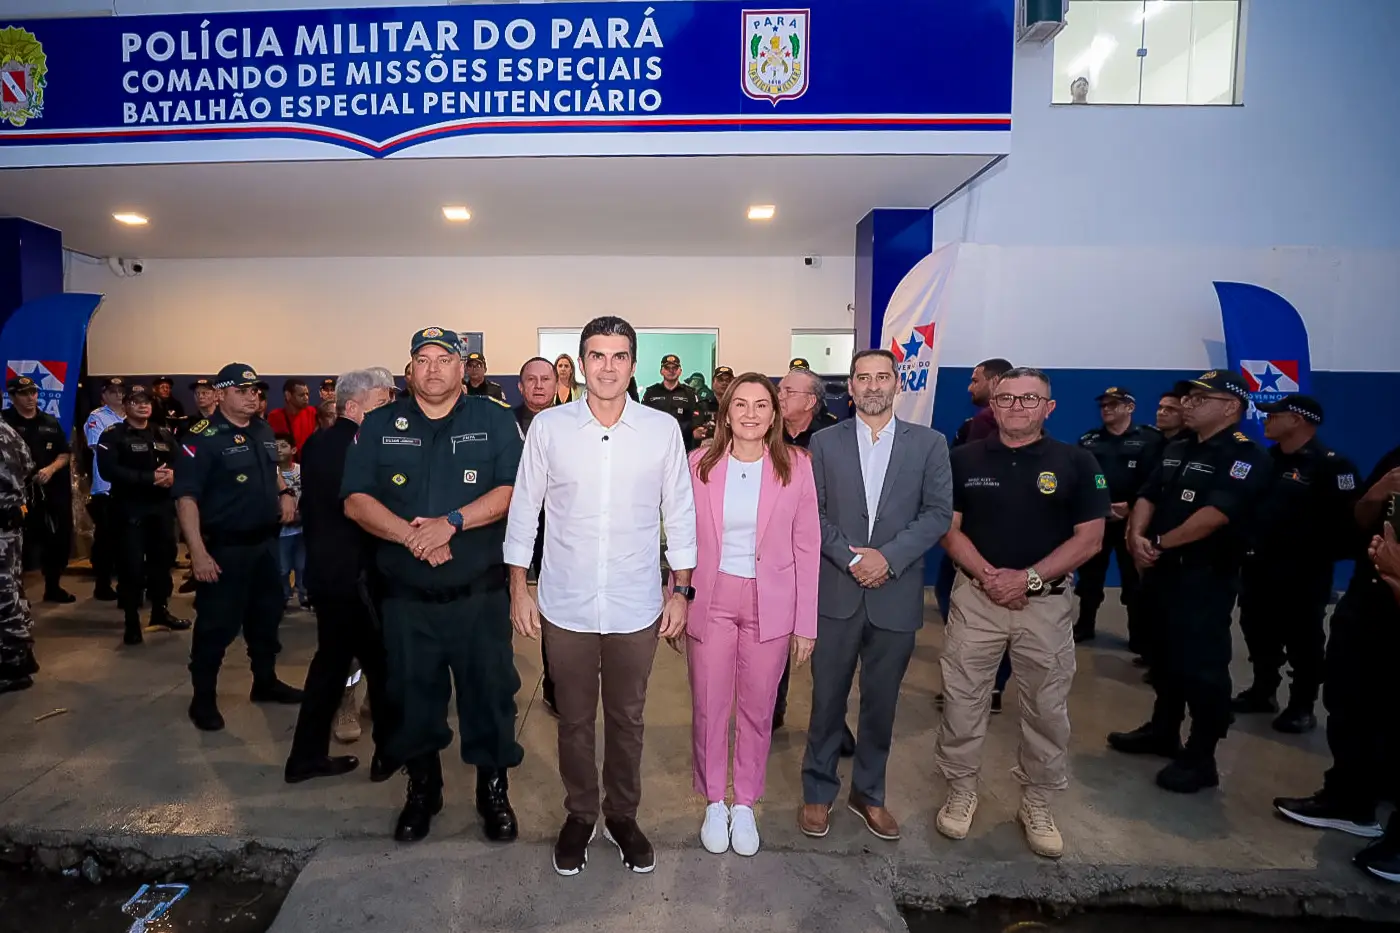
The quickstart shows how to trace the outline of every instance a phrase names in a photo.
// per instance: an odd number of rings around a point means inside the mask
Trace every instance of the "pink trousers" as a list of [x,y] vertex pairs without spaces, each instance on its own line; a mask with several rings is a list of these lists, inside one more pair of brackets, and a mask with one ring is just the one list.
[[756,580],[718,574],[703,642],[689,637],[687,644],[693,707],[692,727],[695,790],[711,803],[725,800],[729,773],[729,724],[732,715],[736,721],[733,763],[734,804],[752,806],[763,794],[776,693],[787,661],[791,636],[759,642]]

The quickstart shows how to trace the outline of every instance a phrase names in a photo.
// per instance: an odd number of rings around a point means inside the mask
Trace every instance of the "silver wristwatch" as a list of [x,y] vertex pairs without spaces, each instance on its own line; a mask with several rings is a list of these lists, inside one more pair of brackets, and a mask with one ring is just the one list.
[[1032,567],[1027,569],[1027,592],[1030,594],[1037,594],[1044,589],[1045,583],[1035,568]]

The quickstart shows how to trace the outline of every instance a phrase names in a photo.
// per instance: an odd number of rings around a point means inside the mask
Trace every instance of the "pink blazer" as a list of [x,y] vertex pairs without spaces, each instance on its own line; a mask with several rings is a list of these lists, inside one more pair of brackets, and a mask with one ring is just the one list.
[[[811,639],[817,636],[817,598],[821,538],[814,478],[810,459],[804,450],[791,449],[792,473],[788,486],[782,485],[774,472],[771,458],[765,458],[759,499],[756,567],[760,642],[797,634]],[[704,449],[691,453],[690,466],[695,499],[698,559],[692,582],[697,594],[688,614],[688,633],[701,642],[708,631],[710,608],[721,557],[724,499],[728,457],[721,459],[711,470],[708,483],[702,482],[696,470]]]

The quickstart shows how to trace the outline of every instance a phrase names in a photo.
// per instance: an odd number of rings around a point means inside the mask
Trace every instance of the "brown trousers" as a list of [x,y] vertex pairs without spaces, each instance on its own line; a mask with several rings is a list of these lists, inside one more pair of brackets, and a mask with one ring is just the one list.
[[[595,823],[600,813],[607,818],[635,818],[641,798],[641,767],[644,727],[643,716],[648,682],[657,646],[657,622],[637,633],[600,635],[567,631],[545,620],[543,634],[558,714],[558,753],[567,813]],[[600,809],[599,779],[596,761],[595,724],[601,689],[604,723],[603,796]]]
[[1019,702],[1020,734],[1019,760],[1013,774],[1027,795],[1044,799],[1046,793],[1064,789],[1068,782],[1068,745],[1070,737],[1068,699],[1076,665],[1073,637],[1072,592],[1032,597],[1027,608],[1016,612],[996,605],[978,585],[959,572],[953,590],[940,665],[945,699],[943,722],[936,739],[935,756],[938,769],[954,790],[976,791],[996,671],[1004,651],[1009,649]]

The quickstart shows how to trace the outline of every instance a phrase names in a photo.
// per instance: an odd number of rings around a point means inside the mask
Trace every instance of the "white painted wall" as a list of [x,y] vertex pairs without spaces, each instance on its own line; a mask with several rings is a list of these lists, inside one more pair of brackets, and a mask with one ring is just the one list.
[[509,257],[473,259],[342,259],[150,261],[141,277],[117,279],[103,266],[74,261],[68,289],[107,295],[89,333],[89,368],[93,374],[181,372],[211,372],[234,358],[270,373],[336,372],[367,365],[403,366],[410,333],[429,324],[484,332],[484,346],[493,372],[507,372],[537,352],[539,327],[580,327],[597,314],[620,314],[638,327],[719,328],[719,361],[738,370],[781,371],[788,360],[792,329],[852,327],[848,306],[854,299],[854,259],[830,256],[819,268],[807,268],[800,258]]
[[1309,328],[1315,369],[1392,372],[1400,368],[1400,170],[1400,62],[1392,52],[1400,38],[1400,4],[1390,0],[1254,0],[1248,7],[1243,107],[1051,106],[1052,48],[1028,49],[1018,53],[1011,156],[936,215],[936,242],[964,241],[963,267],[953,288],[962,308],[946,325],[945,363],[966,366],[994,354],[1054,367],[1205,368],[1224,362],[1210,355],[1210,342],[1223,340],[1211,280],[1250,281],[1274,289],[1297,306]]

